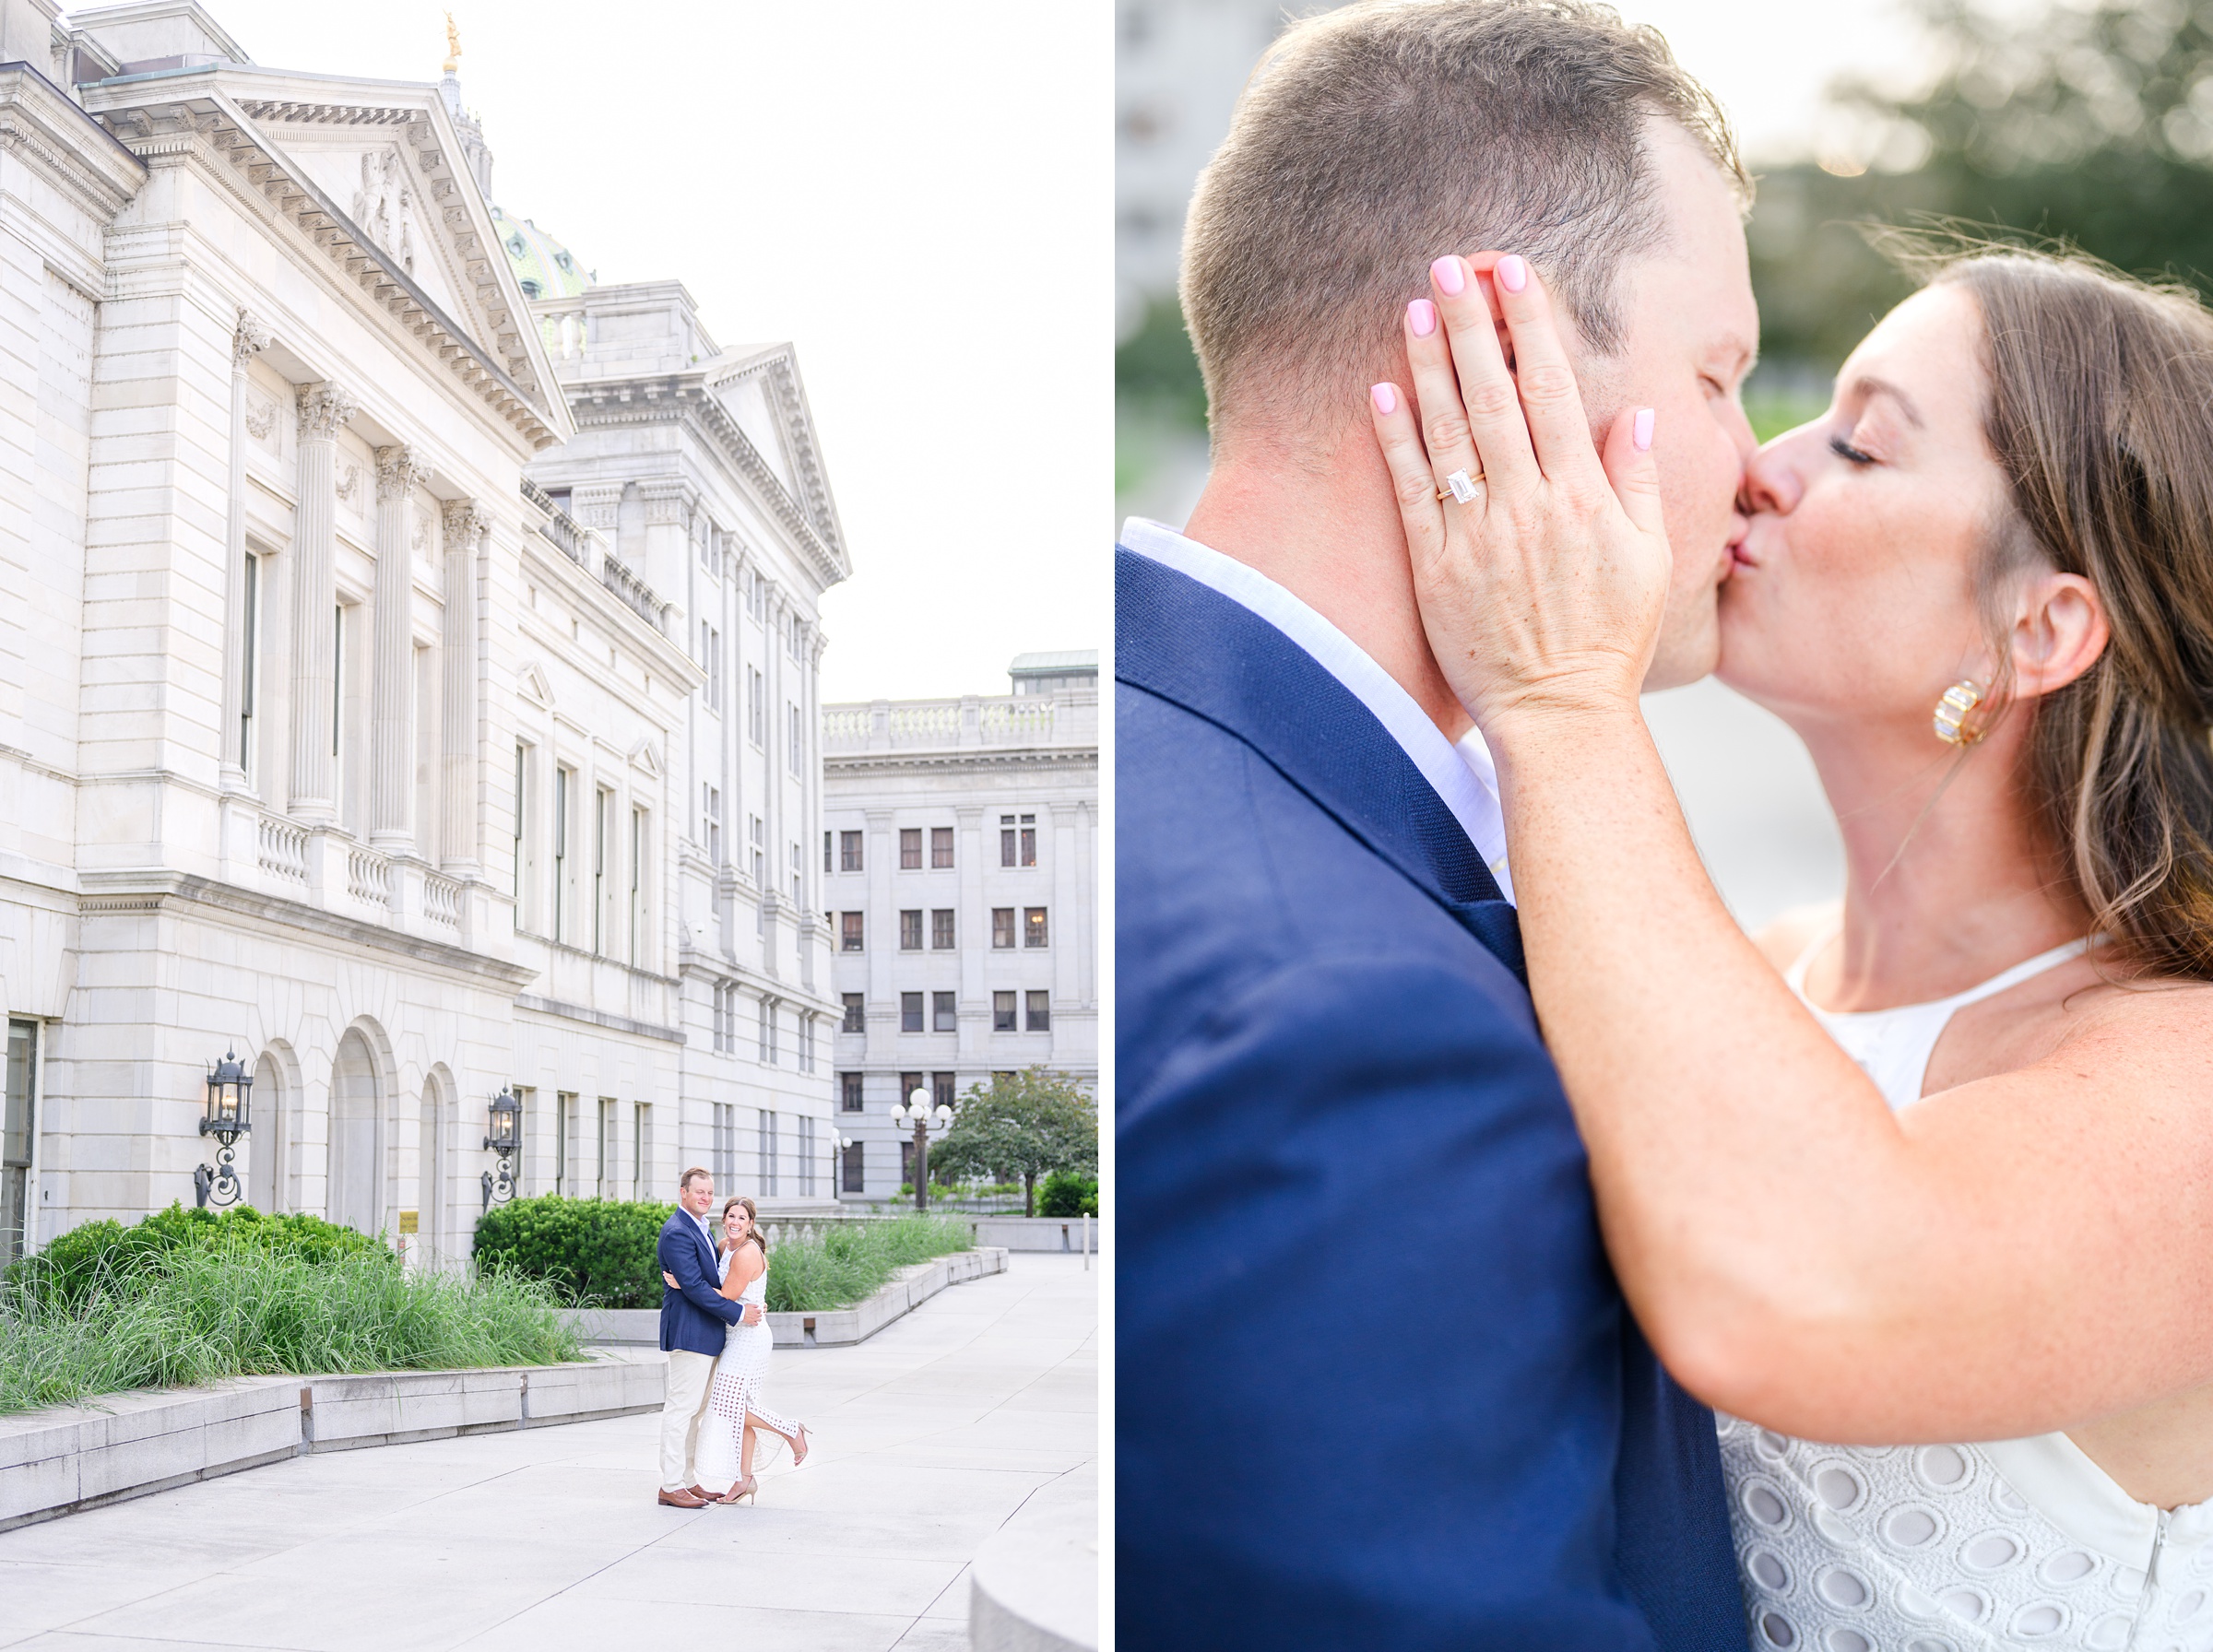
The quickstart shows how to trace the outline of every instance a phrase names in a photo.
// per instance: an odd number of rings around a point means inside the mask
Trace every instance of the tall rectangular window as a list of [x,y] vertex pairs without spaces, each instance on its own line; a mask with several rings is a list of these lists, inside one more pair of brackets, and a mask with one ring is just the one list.
[[1001,815],[1000,819],[1000,864],[1002,867],[1012,867],[1017,866],[1018,836],[1016,829],[1016,818],[1012,815]]
[[954,833],[952,828],[931,828],[931,866],[933,869],[945,869],[954,867]]
[[805,909],[805,903],[803,897],[803,868],[800,845],[796,841],[789,844],[790,876],[790,899],[795,909]]
[[1050,993],[1046,990],[1031,990],[1026,992],[1026,1030],[1033,1032],[1049,1031],[1050,1026]]
[[649,962],[645,956],[645,858],[647,839],[646,810],[633,806],[631,815],[631,835],[628,882],[629,935],[628,962],[636,967],[645,967]]
[[992,948],[1000,950],[1011,950],[1016,945],[1015,908],[992,908]]
[[748,686],[748,726],[750,742],[757,748],[764,745],[763,677],[758,668],[750,668]]
[[841,1158],[842,1177],[841,1191],[851,1194],[865,1194],[865,1174],[864,1144],[857,1141],[844,1148]]
[[1047,946],[1047,909],[1042,907],[1024,908],[1024,946],[1029,949],[1041,949]]
[[932,1107],[940,1106],[951,1107],[955,1103],[956,1076],[953,1072],[936,1072],[931,1074]]
[[803,1198],[815,1193],[816,1176],[815,1152],[816,1149],[816,1121],[811,1116],[802,1115],[797,1122],[799,1193]]
[[713,1106],[713,1136],[712,1170],[716,1181],[726,1186],[735,1185],[735,1104],[716,1103]]
[[722,656],[721,639],[717,630],[703,618],[699,626],[699,662],[704,679],[702,689],[707,706],[719,714],[722,709]]
[[253,728],[257,684],[258,647],[259,557],[250,552],[245,555],[243,571],[243,660],[239,763],[250,781],[254,772]]
[[759,1115],[758,1136],[758,1153],[762,1191],[774,1196],[778,1190],[778,1160],[780,1156],[777,1115],[771,1111],[762,1110]]
[[554,882],[551,937],[557,943],[567,938],[564,932],[567,911],[569,801],[573,771],[556,764],[554,795],[553,849]]
[[858,1072],[847,1072],[840,1075],[840,1100],[841,1111],[848,1113],[859,1113],[863,1111],[862,1082],[864,1075]]
[[923,1088],[925,1075],[919,1072],[901,1073],[897,1099],[904,1104],[911,1102],[914,1092]]
[[901,1032],[919,1032],[924,1031],[924,1019],[923,994],[919,992],[904,992],[900,995],[901,1008]]
[[595,815],[592,903],[592,950],[595,954],[604,953],[609,839],[613,830],[614,792],[606,788],[598,788]]
[[525,807],[526,746],[518,741],[515,755],[513,867],[511,894],[516,902],[518,922],[523,916],[521,910],[526,833]]
[[574,1092],[556,1092],[554,1160],[554,1190],[557,1195],[573,1198],[578,1191],[574,1179],[574,1159],[572,1133],[576,1125],[576,1096]]
[[610,1200],[618,1198],[619,1148],[617,1134],[617,1103],[614,1098],[601,1097],[598,1102],[598,1198]]
[[933,1022],[932,1031],[942,1032],[957,1031],[956,993],[950,991],[937,991],[932,994],[933,1005],[932,1015]]
[[1037,864],[1035,818],[1034,814],[1021,815],[1019,855],[1019,864],[1025,867],[1034,867]]
[[762,998],[759,1008],[758,1060],[767,1064],[775,1064],[778,1058],[776,1035],[777,1028],[774,1004],[771,999]]
[[844,831],[839,833],[840,869],[848,872],[863,871],[863,833],[858,831]]
[[922,865],[921,832],[920,829],[900,829],[900,869],[920,869]]
[[833,850],[834,832],[825,830],[822,835],[823,846],[823,869],[825,874],[830,874],[834,871]]
[[26,1255],[32,1236],[31,1204],[31,1174],[37,1133],[38,1022],[27,1020],[8,1021],[4,1098],[0,1098],[0,1267]]
[[919,950],[923,945],[922,933],[923,914],[920,909],[900,910],[899,915],[900,934],[900,950]]
[[865,1032],[864,997],[859,993],[846,993],[842,995],[843,1017],[840,1032],[854,1033]]
[[787,702],[788,721],[787,766],[790,773],[795,776],[802,775],[804,749],[799,707],[795,703]]
[[931,913],[931,950],[954,950],[955,944],[954,909],[933,909]]
[[864,934],[865,914],[861,912],[845,912],[840,914],[841,931],[841,950],[847,952],[861,952],[864,949]]
[[631,1198],[634,1201],[645,1201],[649,1186],[650,1171],[649,1167],[652,1150],[651,1105],[640,1103],[633,1107]]
[[751,857],[751,879],[757,889],[765,889],[764,822],[759,815],[749,815],[749,844]]
[[1018,1030],[1017,996],[1013,990],[993,992],[993,1032],[1012,1032]]

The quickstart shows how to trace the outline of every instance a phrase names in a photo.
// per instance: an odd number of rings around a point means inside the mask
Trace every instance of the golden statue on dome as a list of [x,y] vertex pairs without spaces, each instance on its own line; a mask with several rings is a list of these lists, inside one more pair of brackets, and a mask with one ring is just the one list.
[[444,13],[448,49],[448,54],[443,65],[443,73],[450,77],[457,72],[457,61],[462,53],[456,24],[453,13],[449,10]]

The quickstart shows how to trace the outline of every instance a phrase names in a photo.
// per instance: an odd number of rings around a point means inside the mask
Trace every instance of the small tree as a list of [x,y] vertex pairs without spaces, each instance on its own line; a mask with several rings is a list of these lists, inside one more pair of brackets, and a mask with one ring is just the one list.
[[1025,1214],[1035,1214],[1037,1178],[1061,1169],[1095,1174],[1098,1145],[1097,1114],[1089,1095],[1068,1074],[1034,1068],[985,1085],[975,1085],[960,1099],[949,1134],[931,1150],[931,1166],[961,1174],[985,1174],[1004,1180],[1021,1179],[1025,1190]]

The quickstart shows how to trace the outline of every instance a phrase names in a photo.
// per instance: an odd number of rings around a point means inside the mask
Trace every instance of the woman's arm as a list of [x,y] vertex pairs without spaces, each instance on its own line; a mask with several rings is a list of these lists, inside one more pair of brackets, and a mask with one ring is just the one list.
[[753,1279],[763,1271],[766,1264],[757,1245],[748,1243],[740,1245],[732,1255],[728,1267],[725,1269],[720,1294],[732,1301],[740,1299]]
[[[1900,1118],[1809,1016],[1729,915],[1704,872],[1636,702],[1668,575],[1648,424],[1625,412],[1599,458],[1540,285],[1532,273],[1521,293],[1498,290],[1520,378],[1508,372],[1477,282],[1460,300],[1436,295],[1448,325],[1426,340],[1407,335],[1424,429],[1402,405],[1376,404],[1434,652],[1497,758],[1533,994],[1585,1138],[1607,1244],[1626,1292],[1660,1353],[1686,1384],[1715,1405],[1797,1434],[1864,1442],[1997,1437],[2050,1429],[2133,1405],[2213,1377],[2213,1032],[2195,994],[2144,994],[2089,1016],[2039,1063],[1953,1091]],[[1438,506],[1435,489],[1457,468],[1487,473],[1474,502]]]

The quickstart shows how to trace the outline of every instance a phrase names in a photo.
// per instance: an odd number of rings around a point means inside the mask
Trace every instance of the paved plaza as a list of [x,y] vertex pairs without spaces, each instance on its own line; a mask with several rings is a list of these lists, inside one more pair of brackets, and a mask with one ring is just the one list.
[[857,1348],[777,1351],[767,1391],[777,1409],[809,1423],[816,1444],[805,1469],[764,1471],[757,1505],[686,1512],[656,1505],[656,1415],[302,1457],[0,1535],[0,1647],[149,1652],[219,1646],[348,1652],[400,1648],[601,1648],[686,1644],[794,1652],[950,1652],[968,1646],[969,1559],[1010,1518],[1097,1493],[1096,1259],[1017,1252],[1007,1273],[953,1288]]

